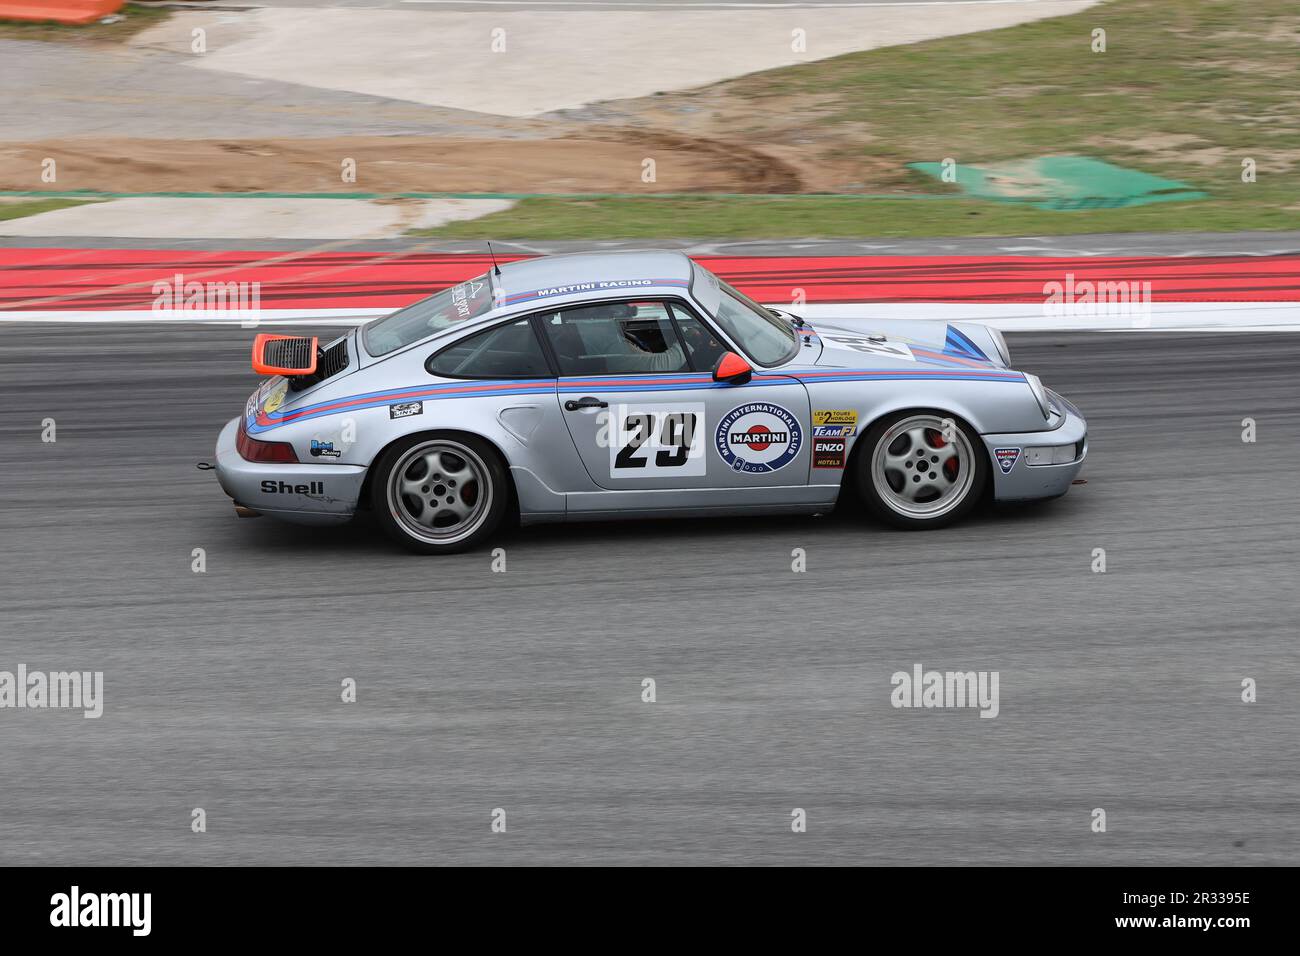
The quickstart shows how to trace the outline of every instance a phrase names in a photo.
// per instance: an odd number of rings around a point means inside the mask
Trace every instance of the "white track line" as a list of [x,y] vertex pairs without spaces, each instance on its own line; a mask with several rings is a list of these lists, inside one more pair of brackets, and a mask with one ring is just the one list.
[[1006,331],[1300,331],[1300,303],[1234,302],[1150,303],[1149,312],[1132,314],[1094,314],[1082,305],[1059,315],[1048,314],[1041,303],[972,304],[968,303],[808,304],[793,310],[816,323],[818,319],[832,323],[836,318],[855,320],[856,325],[869,318],[976,322]]
[[413,4],[459,6],[496,6],[527,7],[544,6],[593,7],[611,10],[625,10],[638,7],[678,9],[767,9],[888,8],[946,6],[974,6],[1061,2],[1064,0],[910,0],[898,3],[861,1],[839,3],[831,2],[787,2],[773,3],[751,2],[672,2],[668,0],[527,0],[526,4],[519,0],[401,0],[402,3]]
[[[1152,303],[1149,314],[1091,315],[1079,307],[1074,314],[1047,315],[1040,303],[987,304],[949,303],[822,303],[802,305],[794,310],[814,322],[847,319],[859,324],[871,318],[977,322],[1010,331],[1300,331],[1300,303],[1236,302],[1161,303]],[[262,326],[295,325],[351,327],[389,313],[393,309],[263,309],[258,312],[179,310],[69,311],[0,312],[0,323],[31,324],[143,324],[164,325],[193,324],[242,325],[250,329]],[[788,303],[772,303],[779,308],[789,308]]]

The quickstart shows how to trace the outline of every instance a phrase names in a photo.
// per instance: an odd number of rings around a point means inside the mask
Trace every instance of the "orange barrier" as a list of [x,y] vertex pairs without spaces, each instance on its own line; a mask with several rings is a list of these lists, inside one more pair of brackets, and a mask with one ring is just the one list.
[[6,2],[0,1],[0,19],[11,19],[41,21],[54,21],[66,24],[88,24],[117,11],[124,5],[125,0],[47,0],[40,2],[33,0]]

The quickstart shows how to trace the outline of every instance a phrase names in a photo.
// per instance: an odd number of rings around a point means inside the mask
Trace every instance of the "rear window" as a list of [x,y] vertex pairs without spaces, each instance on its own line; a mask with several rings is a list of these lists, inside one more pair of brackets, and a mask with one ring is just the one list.
[[366,350],[370,355],[381,356],[412,344],[464,321],[484,314],[492,308],[492,295],[488,276],[484,274],[436,294],[364,326],[362,333]]
[[530,321],[523,319],[471,335],[438,353],[429,360],[427,367],[431,373],[448,378],[551,378],[550,367],[543,353]]

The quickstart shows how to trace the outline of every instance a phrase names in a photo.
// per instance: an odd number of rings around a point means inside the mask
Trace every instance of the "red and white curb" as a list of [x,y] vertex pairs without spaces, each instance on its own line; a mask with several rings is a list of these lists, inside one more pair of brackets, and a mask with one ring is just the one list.
[[[699,256],[699,261],[756,300],[788,308],[811,319],[907,318],[981,322],[1009,331],[1143,330],[1293,330],[1300,327],[1300,255],[1180,257],[916,256]],[[374,318],[485,271],[492,264],[485,254],[304,250],[290,252],[0,248],[0,323],[211,323],[247,326],[276,325],[351,326]],[[241,308],[199,309],[172,308],[192,282],[202,289],[225,285],[232,294],[257,290],[251,304],[241,295]]]

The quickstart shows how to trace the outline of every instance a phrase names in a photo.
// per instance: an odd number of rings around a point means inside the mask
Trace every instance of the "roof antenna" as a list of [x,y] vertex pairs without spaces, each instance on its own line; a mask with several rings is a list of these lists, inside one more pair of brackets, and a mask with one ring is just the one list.
[[493,267],[493,273],[498,276],[502,275],[498,265],[497,265],[490,241],[487,241],[487,246]]

